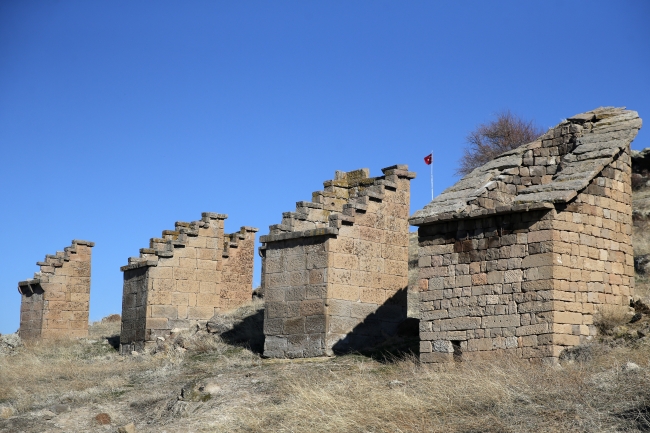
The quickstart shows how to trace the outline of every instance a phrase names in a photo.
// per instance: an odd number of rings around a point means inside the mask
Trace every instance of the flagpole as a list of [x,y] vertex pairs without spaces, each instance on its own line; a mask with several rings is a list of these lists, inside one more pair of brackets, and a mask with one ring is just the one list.
[[430,165],[431,175],[431,191],[432,201],[434,198],[434,192],[433,173],[433,149],[431,153],[431,158],[432,160]]

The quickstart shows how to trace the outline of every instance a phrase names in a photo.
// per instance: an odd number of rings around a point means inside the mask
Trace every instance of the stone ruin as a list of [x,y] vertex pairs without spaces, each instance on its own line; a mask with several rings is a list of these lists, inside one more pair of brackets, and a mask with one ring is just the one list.
[[149,248],[140,248],[140,256],[129,258],[129,264],[120,268],[124,273],[122,317],[122,327],[120,339],[120,351],[124,354],[129,354],[155,344],[157,337],[166,337],[176,328],[185,329],[195,325],[204,325],[214,314],[232,309],[251,301],[255,236],[258,229],[250,227],[241,227],[240,231],[230,234],[224,234],[224,221],[228,215],[203,212],[201,220],[190,223],[176,221],[175,230],[164,230],[161,238],[151,238]]
[[409,223],[419,227],[419,277],[421,310],[420,327],[420,358],[422,362],[437,362],[471,358],[496,352],[511,353],[523,358],[556,361],[564,348],[580,344],[595,334],[594,316],[605,308],[628,310],[634,287],[633,252],[631,242],[631,173],[630,144],[643,124],[635,111],[607,107],[574,116],[562,122],[535,141],[503,154],[466,176],[412,216]]
[[18,290],[22,297],[19,334],[20,338],[27,340],[73,337],[84,337],[88,335],[91,266],[91,249],[95,243],[82,240],[73,240],[71,246],[64,248],[64,251],[57,251],[55,255],[47,255],[43,261],[36,264],[40,266],[40,271],[35,273],[33,279],[18,282]]
[[297,202],[296,211],[283,213],[282,223],[270,226],[270,235],[260,237],[262,262],[262,285],[265,301],[264,332],[265,336],[264,357],[312,357],[362,349],[376,344],[396,334],[398,324],[406,318],[407,304],[410,182],[415,176],[405,164],[382,168],[383,176],[370,178],[368,168],[347,172],[336,172],[335,179],[324,182],[324,190],[312,193],[312,202]]

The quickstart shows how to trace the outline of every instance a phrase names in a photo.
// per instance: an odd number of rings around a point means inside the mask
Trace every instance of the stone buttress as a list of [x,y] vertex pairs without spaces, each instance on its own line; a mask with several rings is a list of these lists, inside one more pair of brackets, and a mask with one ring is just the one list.
[[95,243],[81,240],[73,240],[71,245],[53,255],[47,255],[43,261],[36,264],[40,266],[40,271],[34,274],[34,279],[18,282],[18,291],[22,295],[19,336],[27,340],[69,337],[84,337],[88,335],[91,264],[91,249]]
[[596,333],[594,319],[607,309],[628,310],[634,289],[634,265],[631,241],[631,171],[630,144],[643,124],[636,112],[619,108],[605,107],[571,117],[550,130],[535,141],[503,154],[466,176],[412,216],[410,223],[419,227],[420,357],[423,362],[451,361],[497,353],[511,353],[519,357],[555,362],[563,350],[591,339]]
[[147,346],[154,344],[157,337],[167,337],[174,328],[184,329],[194,325],[202,325],[215,314],[232,309],[251,301],[252,295],[253,260],[256,228],[244,227],[232,234],[224,234],[224,221],[228,215],[203,212],[201,220],[192,222],[176,222],[174,230],[164,230],[161,238],[151,238],[149,248],[141,248],[139,257],[129,258],[129,264],[120,268],[124,273],[123,300],[122,312],[121,353],[126,354],[143,349]]
[[324,190],[315,192],[310,202],[297,202],[296,211],[283,213],[282,223],[270,226],[270,234],[261,237],[262,283],[265,299],[264,331],[265,335],[264,355],[268,357],[311,357],[361,349],[378,344],[396,333],[397,325],[406,318],[406,289],[408,285],[408,268],[410,180],[416,176],[404,165],[396,165],[382,170],[383,176],[370,178],[368,169],[336,173],[334,180],[324,182]]

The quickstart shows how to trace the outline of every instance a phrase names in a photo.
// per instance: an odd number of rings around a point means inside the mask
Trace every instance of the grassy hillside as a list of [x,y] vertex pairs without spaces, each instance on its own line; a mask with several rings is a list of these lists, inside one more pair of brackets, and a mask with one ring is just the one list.
[[[648,431],[650,427],[650,346],[647,338],[618,329],[626,324],[611,323],[601,342],[569,352],[559,366],[534,365],[517,359],[500,359],[496,362],[466,363],[438,366],[423,366],[410,354],[393,357],[351,355],[342,357],[298,360],[266,360],[248,348],[225,342],[228,338],[202,331],[182,333],[163,342],[152,353],[121,358],[110,344],[119,331],[119,323],[93,323],[90,339],[39,344],[22,348],[0,358],[0,405],[8,419],[0,419],[0,432],[67,432],[116,431],[118,426],[134,422],[138,432],[208,432],[217,431],[240,432],[411,432]],[[248,318],[258,313],[259,303],[230,315],[232,324],[250,326]],[[95,418],[102,413],[108,414],[112,423],[101,426]],[[250,333],[260,332],[257,325],[244,331]]]

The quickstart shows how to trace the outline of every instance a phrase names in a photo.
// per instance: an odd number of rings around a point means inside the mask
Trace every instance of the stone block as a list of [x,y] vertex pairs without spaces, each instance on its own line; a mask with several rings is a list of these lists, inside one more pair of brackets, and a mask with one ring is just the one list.
[[482,328],[495,328],[518,327],[520,324],[520,317],[517,313],[512,315],[496,315],[483,317],[481,325]]
[[146,328],[149,329],[170,329],[167,318],[152,318],[150,317],[146,319]]
[[187,314],[187,318],[193,320],[191,319],[198,320],[207,320],[211,318],[214,314],[214,307],[210,306],[199,306],[195,307],[188,307]]
[[287,335],[294,334],[305,334],[305,317],[295,317],[293,318],[285,319],[283,327],[283,333]]
[[355,318],[333,316],[329,318],[329,328],[328,332],[335,334],[346,334],[352,331],[358,322]]
[[458,318],[439,320],[440,331],[448,331],[476,329],[481,327],[481,317],[458,317]]
[[158,318],[177,319],[177,310],[175,306],[167,305],[152,305],[151,308],[150,317],[154,318]]
[[333,316],[350,317],[351,313],[351,307],[354,303],[350,301],[344,300],[335,299],[331,299],[327,301],[327,315]]
[[325,311],[325,306],[324,301],[319,299],[313,300],[306,300],[301,302],[300,309],[300,315],[303,316],[324,315]]
[[326,329],[326,320],[325,315],[318,315],[314,316],[309,316],[305,318],[305,332],[309,334],[325,334],[327,330]]
[[282,318],[277,318],[271,319],[266,317],[263,324],[264,333],[268,336],[277,335],[281,335],[283,331],[284,319]]
[[360,303],[352,303],[350,307],[350,317],[356,318],[363,319],[374,313],[377,309],[377,304],[364,303],[358,302]]
[[453,353],[448,353],[433,352],[429,353],[420,353],[420,361],[423,363],[446,363],[453,362]]

